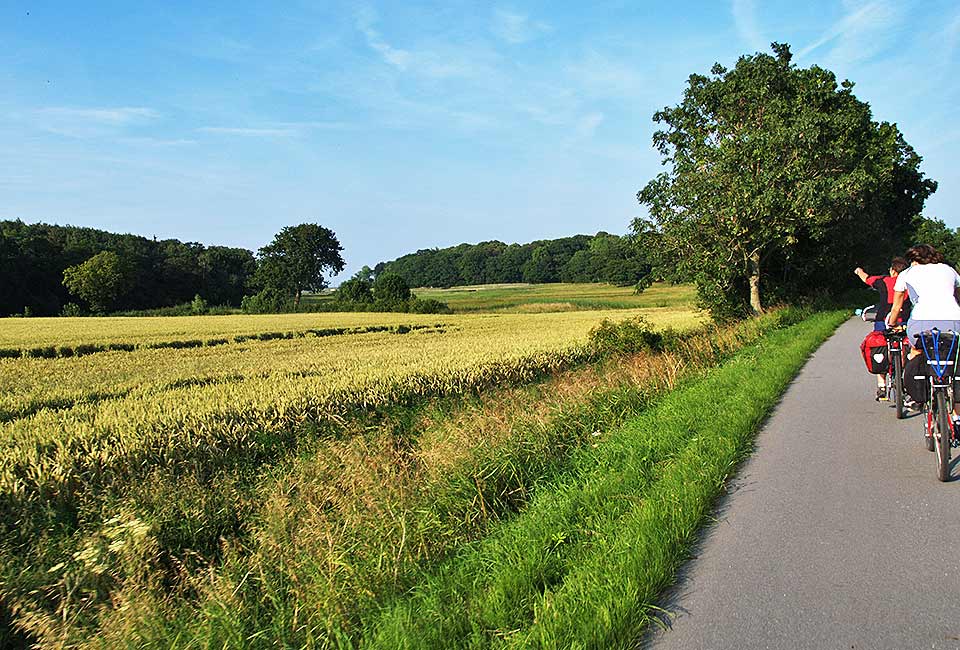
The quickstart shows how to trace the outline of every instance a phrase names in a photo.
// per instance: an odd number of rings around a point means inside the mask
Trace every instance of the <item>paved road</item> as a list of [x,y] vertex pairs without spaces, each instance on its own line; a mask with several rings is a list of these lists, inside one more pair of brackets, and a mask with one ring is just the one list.
[[[936,480],[936,458],[923,447],[920,418],[896,421],[892,409],[872,400],[876,380],[865,372],[858,347],[869,326],[858,319],[847,322],[819,349],[794,382],[757,439],[757,452],[742,468],[688,565],[682,571],[679,584],[660,605],[674,613],[670,629],[652,631],[643,645],[656,650],[682,649],[827,648],[865,649],[960,648],[960,479],[944,484]],[[953,474],[960,477],[960,467],[954,462]]]

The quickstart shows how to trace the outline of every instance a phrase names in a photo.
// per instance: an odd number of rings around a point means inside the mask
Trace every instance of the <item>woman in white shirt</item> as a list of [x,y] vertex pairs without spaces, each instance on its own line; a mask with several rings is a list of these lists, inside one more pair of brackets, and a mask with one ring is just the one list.
[[957,287],[960,287],[960,276],[954,268],[944,263],[943,255],[932,246],[925,244],[912,247],[905,254],[912,265],[898,275],[894,288],[894,303],[886,319],[888,324],[895,323],[908,292],[914,306],[907,324],[908,340],[913,341],[920,332],[936,328],[941,331],[952,330],[960,332],[960,305],[956,300]]

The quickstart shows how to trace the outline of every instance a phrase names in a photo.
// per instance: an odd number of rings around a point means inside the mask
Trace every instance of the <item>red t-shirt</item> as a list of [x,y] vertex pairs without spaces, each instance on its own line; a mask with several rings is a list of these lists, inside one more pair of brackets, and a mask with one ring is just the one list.
[[[877,307],[877,321],[884,320],[891,310],[895,295],[894,287],[896,282],[896,278],[888,275],[886,276],[870,276],[866,278],[865,283],[875,289],[880,293],[882,298]],[[906,296],[897,322],[903,323],[908,320],[912,304]]]

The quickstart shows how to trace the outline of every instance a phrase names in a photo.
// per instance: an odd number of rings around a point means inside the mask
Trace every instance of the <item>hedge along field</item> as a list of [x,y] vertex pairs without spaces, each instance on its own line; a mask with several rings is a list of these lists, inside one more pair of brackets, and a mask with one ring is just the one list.
[[[593,434],[615,426],[677,380],[744,344],[779,322],[773,317],[672,342],[673,353],[640,356],[553,375],[547,381],[424,406],[406,402],[358,416],[349,414],[325,435],[310,418],[297,425],[298,450],[279,459],[289,440],[272,449],[256,435],[230,459],[214,450],[194,460],[161,454],[161,463],[146,472],[108,466],[74,474],[76,492],[49,491],[47,506],[32,510],[35,535],[28,529],[5,549],[0,582],[3,606],[48,646],[58,639],[93,647],[140,645],[160,647],[325,647],[357,637],[363,622],[387,600],[421,581],[422,572],[470,540],[482,539],[491,525],[511,519],[573,450],[601,442]],[[105,471],[111,482],[96,482],[96,471]],[[73,505],[63,509],[58,497],[70,496]],[[274,341],[265,345],[292,345],[303,341]],[[544,318],[524,317],[543,329]]]

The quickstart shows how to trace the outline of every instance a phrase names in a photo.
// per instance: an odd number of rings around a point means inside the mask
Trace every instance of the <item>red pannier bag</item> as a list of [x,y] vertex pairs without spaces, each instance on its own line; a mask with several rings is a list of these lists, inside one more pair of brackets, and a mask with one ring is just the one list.
[[889,352],[886,339],[882,331],[873,331],[866,336],[860,346],[863,358],[869,373],[876,374],[886,374],[890,366]]

